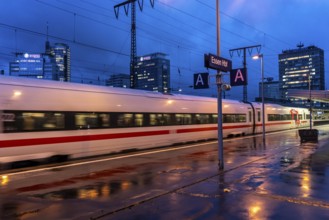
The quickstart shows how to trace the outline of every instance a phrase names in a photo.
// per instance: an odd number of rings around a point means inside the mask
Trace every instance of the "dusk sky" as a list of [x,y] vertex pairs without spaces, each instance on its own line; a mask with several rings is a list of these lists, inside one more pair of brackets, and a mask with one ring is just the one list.
[[[10,61],[14,60],[14,52],[44,53],[45,42],[47,38],[47,22],[50,43],[67,43],[71,48],[72,79],[76,82],[90,82],[97,84],[97,78],[103,81],[109,78],[111,74],[120,73],[129,73],[130,51],[130,14],[126,16],[122,7],[117,20],[112,6],[125,0],[1,0],[0,5],[1,9],[0,18],[0,69],[5,70],[5,75],[9,73],[8,66]],[[329,33],[328,29],[329,13],[329,0],[221,0],[220,4],[221,26],[221,56],[232,60],[234,68],[242,67],[242,56],[234,53],[232,59],[228,50],[236,48],[257,45],[262,45],[261,53],[264,54],[265,77],[272,77],[278,81],[278,54],[287,49],[295,49],[297,44],[302,43],[306,46],[314,45],[325,50],[325,65],[326,89],[329,85],[328,68]],[[202,95],[217,95],[214,77],[210,89],[204,90],[194,90],[188,87],[193,84],[193,74],[199,72],[206,72],[203,59],[205,53],[216,53],[216,0],[156,0],[153,9],[149,0],[144,0],[144,11],[137,10],[137,56],[158,52],[166,53],[171,62],[171,86],[175,89],[181,88],[185,94]],[[247,54],[247,62],[249,82],[248,89],[248,100],[253,101],[258,95],[258,84],[261,78],[260,69],[260,61],[251,60],[251,56],[258,52],[254,50]],[[242,100],[242,87],[236,87],[227,93],[227,98]],[[224,80],[229,84],[229,77],[225,75]],[[211,74],[215,74],[214,70],[209,70]]]

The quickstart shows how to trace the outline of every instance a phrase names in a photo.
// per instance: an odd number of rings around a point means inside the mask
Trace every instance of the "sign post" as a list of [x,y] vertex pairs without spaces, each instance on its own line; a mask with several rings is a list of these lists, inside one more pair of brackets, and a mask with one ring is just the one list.
[[[220,71],[221,70],[217,70],[216,81],[218,92],[217,102],[218,118],[218,164],[219,170],[224,170],[223,141],[222,120],[222,75]],[[217,23],[216,21],[217,43],[217,56],[220,56],[220,6],[219,1],[221,0],[217,0],[216,3],[216,17]]]
[[[226,72],[231,71],[232,67],[232,61],[221,57],[220,56],[220,19],[219,0],[216,0],[216,13],[217,25],[216,29],[217,35],[217,55],[209,54],[204,54],[204,65],[205,67],[217,70],[216,78],[216,82],[218,91],[217,103],[218,117],[218,164],[219,170],[224,170],[223,147],[223,137],[222,114],[222,94],[223,86],[226,86],[227,91],[227,85],[223,85],[221,71]],[[198,89],[209,88],[208,80],[209,80],[209,73],[198,73],[194,75],[194,89]]]
[[[216,55],[210,54],[205,54],[204,58],[205,66],[205,67],[218,70],[217,71],[216,78],[216,82],[218,90],[217,104],[218,108],[218,154],[219,160],[218,165],[220,170],[224,169],[223,148],[223,136],[222,117],[222,89],[223,91],[222,85],[223,87],[222,76],[221,71],[226,72],[231,71],[232,67],[232,63],[231,60],[226,59]],[[219,48],[217,52],[219,55]]]

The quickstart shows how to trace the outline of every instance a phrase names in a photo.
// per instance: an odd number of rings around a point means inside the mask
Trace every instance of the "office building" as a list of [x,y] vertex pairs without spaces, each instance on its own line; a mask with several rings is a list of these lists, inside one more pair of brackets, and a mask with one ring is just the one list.
[[10,62],[9,70],[9,74],[13,76],[26,77],[32,78],[53,80],[60,81],[70,81],[71,77],[70,60],[70,48],[65,44],[56,43],[52,47],[49,42],[50,41],[46,41],[46,49],[45,53],[32,53],[34,54],[26,53],[15,53],[16,57],[14,61]]
[[70,48],[68,45],[61,43],[55,43],[52,47],[49,42],[50,41],[46,41],[46,54],[50,55],[54,61],[56,65],[56,77],[55,75],[56,80],[61,81],[67,81],[67,82],[71,81],[71,67],[70,52]]
[[299,44],[297,49],[286,50],[279,54],[279,78],[281,85],[281,98],[290,101],[294,103],[303,105],[307,103],[307,100],[303,100],[292,98],[287,96],[287,90],[290,89],[315,90],[325,90],[324,58],[324,51],[316,46],[311,46],[305,47],[301,44]]
[[160,92],[165,93],[169,93],[170,83],[170,60],[166,59],[166,54],[162,53],[153,53],[145,56],[137,57],[136,59],[134,71],[134,76],[130,76],[131,83],[131,87],[135,89],[139,89]]
[[130,76],[127,74],[112,74],[108,80],[106,80],[106,86],[119,87],[125,88],[129,88],[130,86]]
[[9,69],[9,74],[12,76],[24,77],[42,79],[55,80],[55,75],[56,67],[54,63],[53,62],[52,57],[46,54],[36,54],[20,53],[16,53],[16,57],[14,61],[10,62]]

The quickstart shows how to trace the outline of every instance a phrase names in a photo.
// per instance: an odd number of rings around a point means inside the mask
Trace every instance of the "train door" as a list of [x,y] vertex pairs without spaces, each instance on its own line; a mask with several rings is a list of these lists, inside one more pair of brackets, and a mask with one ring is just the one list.
[[293,109],[290,110],[291,115],[291,119],[295,122],[292,124],[291,123],[291,127],[294,128],[299,126],[300,124],[300,118],[297,110]]
[[251,126],[251,133],[254,134],[255,134],[255,122],[254,117],[255,119],[254,110],[255,109],[252,109],[248,108],[248,123],[251,124],[252,128]]
[[251,102],[245,102],[251,106],[251,108],[248,107],[248,123],[251,124],[252,127],[251,128],[250,132],[251,134],[255,134],[256,128],[256,123],[255,112],[255,108]]
[[[259,125],[262,123],[261,118],[261,110],[260,108],[256,108],[256,116],[255,121],[256,119],[256,124]],[[261,129],[262,127],[261,126],[257,126],[256,134],[257,133],[261,133],[262,130]]]

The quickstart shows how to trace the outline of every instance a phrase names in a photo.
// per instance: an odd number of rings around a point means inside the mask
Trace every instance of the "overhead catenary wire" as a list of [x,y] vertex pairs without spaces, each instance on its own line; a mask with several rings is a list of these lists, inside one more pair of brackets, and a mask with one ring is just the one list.
[[[159,24],[153,26],[150,19],[157,19],[155,15],[148,10],[143,11],[149,19],[148,21],[141,20],[139,28],[139,38],[143,41],[153,41],[165,46],[170,51],[176,50],[178,44],[179,50],[182,54],[187,54],[187,56],[197,56],[201,57],[206,50],[211,50],[210,46],[199,48],[195,46],[190,42],[185,43],[179,35],[179,26],[182,27],[180,31],[184,31],[188,34],[198,33],[197,37],[201,41],[214,41],[214,33],[194,26],[194,22],[186,22],[183,20],[174,20],[178,13],[209,26],[214,28],[214,24],[209,20],[197,16],[185,10],[168,4],[162,1],[158,1],[162,6],[170,8],[174,13],[167,16],[170,19],[158,19]],[[82,0],[80,2],[85,4],[74,4],[70,2],[61,0],[54,2],[35,0],[35,1],[44,5],[67,13],[77,20],[84,19],[118,30],[125,34],[125,39],[129,38],[129,29],[123,28],[108,21],[115,18],[111,5],[107,7],[97,4],[93,1]],[[114,50],[110,47],[101,45],[97,46],[91,42],[83,42],[79,41],[79,37],[70,39],[67,39],[67,37],[50,35],[53,40],[63,41],[75,45],[78,47],[84,47],[108,53],[112,56],[116,56],[116,60],[120,57],[129,58],[129,51],[125,50],[125,44],[127,44],[127,40],[122,41],[121,49]],[[235,22],[239,23],[244,26],[253,29],[257,32],[262,33],[266,39],[277,41],[283,44],[287,43],[282,40],[260,30],[221,11],[221,14],[230,18]],[[237,34],[237,33],[227,28],[222,28],[222,31],[248,43],[260,43],[254,41],[252,37]],[[176,68],[178,65],[180,69],[190,73],[198,71],[197,68],[188,64],[178,64],[173,62],[171,67]],[[44,36],[40,31],[36,31],[23,28],[15,27],[17,32],[22,32],[37,36]],[[266,59],[276,60],[278,48],[273,49],[270,46],[266,48],[271,52],[264,55]],[[222,47],[225,51],[236,46],[235,42],[224,40]],[[273,69],[277,68],[277,63],[268,61],[265,65]],[[174,31],[170,32],[166,31],[160,31],[160,25],[165,25]],[[158,7],[155,7],[156,13],[164,15],[166,14]],[[85,59],[86,62],[76,61],[87,67],[91,62]],[[99,69],[101,72],[104,64],[99,60]],[[270,70],[265,69],[265,75],[272,74]],[[207,3],[197,0],[196,1],[207,7]],[[122,65],[111,60],[111,65]],[[128,25],[128,21],[124,20],[119,22]],[[69,7],[60,7],[65,4]],[[120,1],[111,1],[117,3]],[[12,30],[13,25],[10,29]]]

